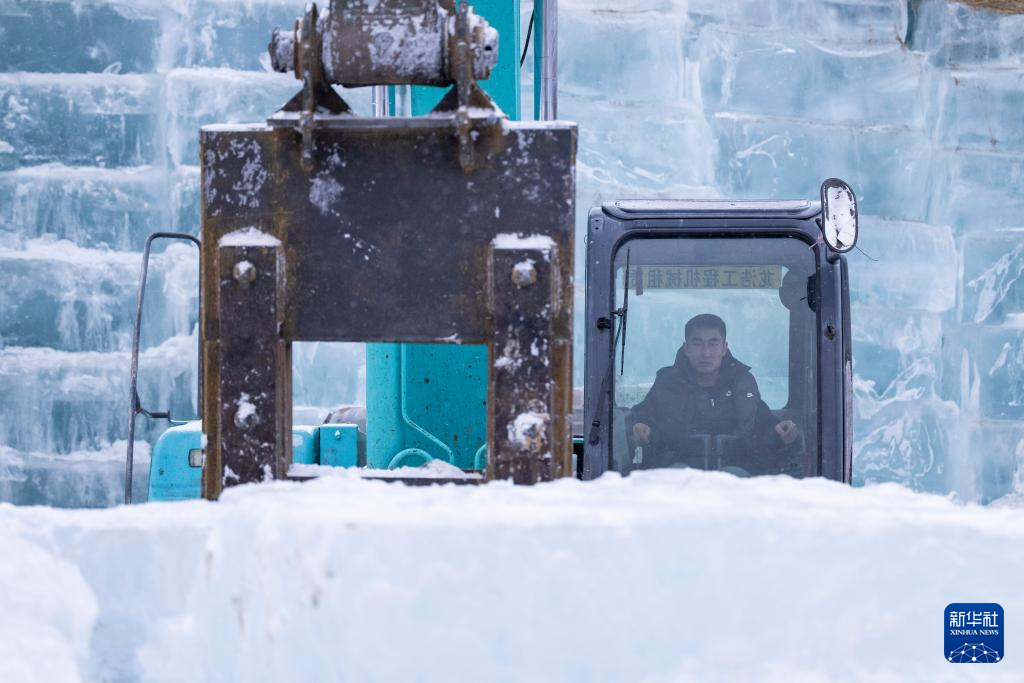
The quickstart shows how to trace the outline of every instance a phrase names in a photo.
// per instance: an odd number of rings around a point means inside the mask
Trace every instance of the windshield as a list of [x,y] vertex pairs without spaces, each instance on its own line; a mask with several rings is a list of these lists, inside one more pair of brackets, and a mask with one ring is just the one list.
[[615,350],[612,466],[622,472],[659,467],[693,467],[726,470],[742,476],[761,474],[817,475],[818,471],[816,315],[814,309],[815,258],[808,244],[794,238],[633,238],[617,249],[615,263],[615,308],[628,306],[619,348]]

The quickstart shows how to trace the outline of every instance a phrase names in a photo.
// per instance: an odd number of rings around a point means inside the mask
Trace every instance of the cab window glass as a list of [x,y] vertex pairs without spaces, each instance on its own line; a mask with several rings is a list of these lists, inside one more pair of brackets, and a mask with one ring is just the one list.
[[[817,427],[815,313],[810,305],[816,263],[807,243],[791,238],[631,239],[616,251],[614,307],[627,306],[628,314],[615,353],[613,427],[613,465],[622,472],[638,468],[684,466],[729,470],[741,474],[789,473],[798,476],[817,472]],[[685,347],[687,322],[699,317],[704,326]],[[719,320],[726,330],[716,330]]]

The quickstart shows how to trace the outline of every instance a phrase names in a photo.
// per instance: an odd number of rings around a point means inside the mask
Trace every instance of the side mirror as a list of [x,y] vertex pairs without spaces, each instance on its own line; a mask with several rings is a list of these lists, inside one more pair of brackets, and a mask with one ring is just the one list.
[[848,252],[855,246],[858,235],[858,218],[856,198],[852,189],[842,180],[832,178],[823,182],[820,189],[822,213],[821,226],[825,240],[830,249],[838,253]]

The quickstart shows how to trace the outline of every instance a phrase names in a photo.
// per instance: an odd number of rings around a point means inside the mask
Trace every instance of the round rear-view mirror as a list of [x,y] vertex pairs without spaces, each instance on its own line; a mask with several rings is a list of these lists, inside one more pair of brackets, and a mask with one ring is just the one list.
[[825,241],[832,250],[839,253],[849,252],[855,246],[858,235],[858,218],[856,198],[852,189],[843,180],[832,178],[823,182],[821,186],[821,196],[822,218],[821,225]]

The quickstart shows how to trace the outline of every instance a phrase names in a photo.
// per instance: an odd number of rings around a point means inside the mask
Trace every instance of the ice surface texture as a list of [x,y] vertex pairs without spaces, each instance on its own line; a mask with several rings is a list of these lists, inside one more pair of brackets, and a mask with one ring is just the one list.
[[[890,481],[985,502],[1020,489],[1024,464],[1024,245],[1024,15],[998,14],[940,0],[634,0],[561,0],[560,5],[560,115],[580,123],[578,227],[593,204],[620,197],[815,197],[822,178],[840,176],[856,188],[863,219],[862,253],[850,254],[856,365],[855,482]],[[87,472],[90,452],[98,469],[69,488],[65,500],[107,505],[117,497],[100,493],[97,480],[116,484],[108,455],[116,440],[125,438],[127,347],[140,252],[147,233],[165,228],[198,233],[198,127],[204,123],[262,121],[298,88],[291,76],[270,73],[265,48],[273,26],[290,26],[304,5],[294,0],[0,0],[0,331],[0,480],[0,500],[58,502],[41,483],[62,462]],[[194,384],[195,263],[188,247],[157,255],[142,344],[151,358],[178,348],[182,357],[142,366],[146,399],[188,409]],[[316,407],[359,398],[363,356],[355,350],[311,346],[296,350],[295,402]],[[369,112],[367,92],[348,96],[359,112]],[[582,320],[577,319],[577,357],[582,358]]]
[[[118,502],[126,431],[130,337],[143,243],[150,232],[167,229],[199,234],[198,128],[206,123],[263,121],[300,88],[294,77],[270,72],[265,47],[274,26],[291,26],[304,4],[286,0],[162,2],[158,0],[64,1],[0,0],[0,211],[0,501],[70,505],[110,505]],[[195,415],[198,258],[194,246],[157,244],[151,265],[142,333],[140,392],[144,405],[186,418]],[[351,350],[304,345],[296,350],[296,415],[322,417],[323,407],[359,398],[362,387],[362,357]],[[139,418],[140,438],[154,440],[163,426]],[[348,99],[366,112],[368,95],[356,93]],[[137,489],[144,497],[146,462],[142,458]]]
[[[1024,658],[1009,656],[995,668],[958,667],[954,675],[939,650],[942,610],[953,586],[980,586],[1007,607],[1024,603],[1019,568],[1024,560],[1024,510],[961,506],[937,496],[911,492],[894,485],[855,489],[831,482],[780,477],[741,480],[724,474],[672,470],[585,483],[568,480],[528,487],[403,487],[339,476],[302,484],[284,482],[231,489],[216,506],[199,500],[83,512],[0,506],[0,547],[10,550],[0,568],[0,581],[17,589],[0,591],[0,680],[32,682],[327,681],[781,681],[1019,681],[1024,675]],[[1024,638],[1011,630],[1006,651],[1019,651]]]
[[942,1],[848,0],[746,2],[650,0],[626,4],[566,0],[560,3],[560,115],[580,123],[578,224],[591,204],[623,196],[815,197],[822,179],[841,176],[857,190],[862,219],[861,252],[850,254],[855,366],[854,482],[897,481],[918,489],[950,493],[963,500],[991,501],[1019,489],[1024,458],[1024,289],[1024,193],[1024,16],[998,14]]

